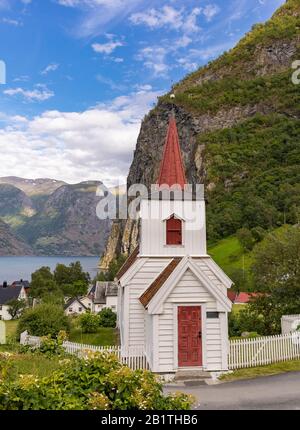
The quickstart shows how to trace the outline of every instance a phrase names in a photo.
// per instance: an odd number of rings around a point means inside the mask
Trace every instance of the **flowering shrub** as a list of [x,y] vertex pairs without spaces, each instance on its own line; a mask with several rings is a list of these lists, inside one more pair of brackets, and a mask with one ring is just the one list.
[[128,410],[186,410],[190,408],[192,403],[192,398],[184,394],[164,395],[162,384],[158,382],[155,375],[147,371],[132,371],[128,367],[121,365],[115,356],[107,353],[90,353],[86,359],[72,358],[62,360],[60,368],[48,377],[44,378],[38,378],[31,376],[18,376],[13,382],[5,379],[0,383],[0,410]]
[[63,347],[63,342],[67,340],[68,338],[67,333],[64,331],[60,331],[57,337],[54,340],[50,335],[42,337],[41,342],[41,344],[37,351],[50,357],[56,355],[60,355],[65,354],[65,351]]

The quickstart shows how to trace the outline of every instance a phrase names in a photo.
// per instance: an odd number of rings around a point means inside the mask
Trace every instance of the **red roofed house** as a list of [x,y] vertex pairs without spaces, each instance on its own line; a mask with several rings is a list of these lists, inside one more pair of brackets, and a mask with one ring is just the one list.
[[[232,286],[232,282],[207,253],[206,238],[205,203],[204,199],[197,199],[193,193],[187,194],[183,200],[183,191],[186,180],[179,142],[175,118],[171,116],[159,177],[157,191],[148,198],[143,198],[141,202],[141,236],[139,248],[131,255],[118,274],[119,286],[119,324],[122,346],[126,347],[143,346],[145,351],[151,370],[160,373],[173,373],[193,369],[212,371],[227,370],[228,342],[228,314],[231,310],[232,303],[227,296],[227,290]],[[174,194],[166,192],[165,185],[173,187]]]
[[228,297],[232,302],[234,304],[248,304],[251,300],[251,299],[256,297],[259,295],[256,293],[248,293],[242,292],[238,293],[232,290],[229,290],[228,293]]

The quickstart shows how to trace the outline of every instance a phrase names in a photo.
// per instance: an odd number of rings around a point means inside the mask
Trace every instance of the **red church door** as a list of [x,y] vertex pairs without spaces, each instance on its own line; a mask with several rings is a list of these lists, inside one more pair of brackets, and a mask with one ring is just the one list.
[[201,306],[180,306],[178,309],[178,366],[183,367],[202,366],[202,341]]

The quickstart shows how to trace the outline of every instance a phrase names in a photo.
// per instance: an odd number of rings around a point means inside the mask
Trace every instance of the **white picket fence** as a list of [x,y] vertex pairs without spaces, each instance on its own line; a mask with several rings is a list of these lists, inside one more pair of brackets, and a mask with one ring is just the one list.
[[283,361],[286,361],[300,359],[300,332],[295,332],[285,335],[281,335],[239,340],[233,340],[229,342],[229,369],[235,370],[233,369],[247,368],[261,366]]
[[[229,342],[229,346],[228,365],[231,370],[261,366],[283,361],[287,361],[300,359],[300,332],[295,332],[290,334],[249,339],[233,340]],[[117,346],[97,346],[75,343],[67,341],[62,344],[67,353],[81,356],[85,356],[88,351],[99,352],[108,352],[116,355],[121,362],[133,370],[149,370],[149,366],[144,347],[140,346],[130,347],[126,348]],[[28,346],[39,347],[41,343],[41,338],[33,336],[29,336],[26,332],[22,333],[20,343]]]
[[[107,352],[116,355],[122,364],[126,365],[133,370],[149,370],[149,365],[145,353],[144,347],[139,346],[131,347],[126,348],[118,346],[96,346],[71,342],[67,341],[63,343],[63,347],[67,353],[72,354],[79,356],[85,356],[89,351],[94,352]],[[27,345],[35,347],[39,347],[41,344],[41,337],[31,336],[25,332],[21,334],[20,344]]]

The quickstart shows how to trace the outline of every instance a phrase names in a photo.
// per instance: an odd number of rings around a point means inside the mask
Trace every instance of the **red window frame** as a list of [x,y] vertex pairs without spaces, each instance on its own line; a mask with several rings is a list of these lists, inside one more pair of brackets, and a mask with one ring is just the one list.
[[175,216],[172,216],[171,218],[166,221],[166,244],[169,245],[182,245],[182,220],[175,218]]

